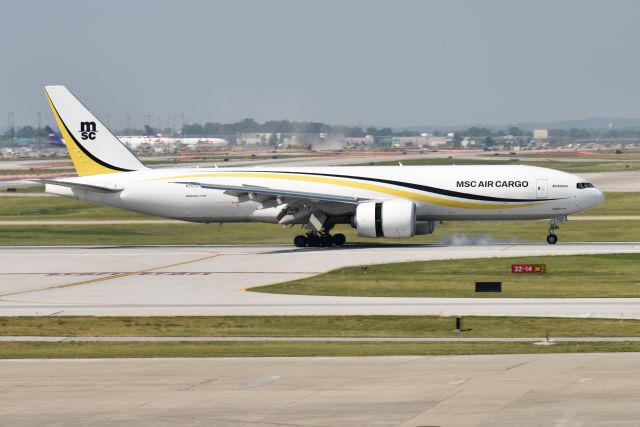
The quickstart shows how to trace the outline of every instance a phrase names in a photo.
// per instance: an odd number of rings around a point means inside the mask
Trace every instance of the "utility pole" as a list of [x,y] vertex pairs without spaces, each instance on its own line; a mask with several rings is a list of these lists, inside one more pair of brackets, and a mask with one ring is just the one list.
[[8,122],[11,133],[11,145],[12,149],[15,149],[15,131],[14,124],[15,126],[14,117],[14,112],[10,112],[9,114],[8,112]]
[[38,118],[37,137],[37,141],[38,151],[41,151],[41,112],[38,112]]

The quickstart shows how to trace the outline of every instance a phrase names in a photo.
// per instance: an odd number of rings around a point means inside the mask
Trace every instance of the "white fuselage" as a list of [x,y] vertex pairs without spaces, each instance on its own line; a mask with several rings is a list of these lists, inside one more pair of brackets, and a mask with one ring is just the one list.
[[[163,217],[199,222],[277,222],[278,202],[247,198],[239,198],[222,190],[207,189],[196,185],[185,185],[185,181],[219,185],[264,187],[318,194],[345,196],[365,200],[409,199],[416,203],[416,220],[421,221],[450,220],[507,220],[552,218],[572,214],[592,207],[603,201],[604,195],[595,188],[580,188],[578,184],[587,182],[578,176],[550,169],[520,165],[490,166],[410,166],[278,168],[193,168],[144,170],[73,178],[66,181],[105,186],[123,190],[112,194],[47,184],[47,192],[91,201],[116,207]],[[322,209],[326,214],[346,218],[354,212],[354,206],[326,203]]]

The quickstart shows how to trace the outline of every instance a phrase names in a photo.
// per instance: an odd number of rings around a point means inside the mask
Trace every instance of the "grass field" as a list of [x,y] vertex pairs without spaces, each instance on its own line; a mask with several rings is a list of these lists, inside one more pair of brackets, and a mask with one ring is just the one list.
[[121,317],[66,316],[62,317],[0,317],[0,336],[174,336],[184,337],[203,336],[236,336],[331,337],[461,337],[476,338],[543,337],[548,331],[551,337],[577,337],[640,336],[640,320],[562,318],[466,316],[463,320],[463,327],[468,330],[462,334],[453,331],[455,323],[454,317],[424,316],[233,316]]
[[109,219],[153,219],[153,217],[124,210],[104,206],[89,202],[63,197],[13,197],[7,196],[0,199],[0,220],[67,220],[84,219],[88,220]]
[[[517,317],[465,317],[462,322],[466,332],[453,332],[455,318],[430,316],[231,316],[223,317],[0,317],[0,330],[3,336],[20,335],[45,336],[280,336],[299,337],[311,336],[330,337],[522,337],[541,338],[548,332],[551,337],[606,336],[640,336],[640,320],[630,320]],[[640,342],[583,343],[562,342],[552,346],[539,346],[524,342],[488,342],[472,343],[458,342],[424,343],[308,342],[289,342],[94,342],[74,343],[8,342],[0,343],[0,358],[98,358],[121,357],[237,357],[338,356],[425,355],[546,353],[640,351]]]
[[[559,158],[582,161],[590,158],[598,160],[601,159],[608,159],[625,161],[630,160],[632,161],[640,159],[640,150],[632,149],[624,149],[622,154],[616,154],[614,149],[610,149],[606,150],[584,150],[591,154],[584,154],[584,152],[556,152],[521,151],[517,153],[517,157],[538,158],[548,159],[553,158]],[[486,154],[487,158],[493,154]]]
[[[487,158],[470,159],[468,158],[430,158],[410,159],[402,160],[402,164],[406,166],[417,165],[495,165],[522,164],[550,168],[572,173],[610,172],[636,170],[640,169],[640,162],[637,158],[626,160],[615,161],[609,160],[600,160],[573,162],[553,160],[530,160],[522,161],[515,156],[502,156],[502,160]],[[389,165],[398,165],[398,161],[383,161],[374,163],[378,166]],[[354,164],[357,165],[366,165],[364,164]]]
[[[280,226],[268,224],[228,224],[220,225],[188,224],[121,224],[115,225],[0,225],[0,245],[43,245],[130,244],[138,245],[159,244],[290,244],[294,236],[302,231],[299,227],[284,229]],[[517,221],[495,222],[462,221],[437,224],[435,234],[397,240],[360,238],[350,226],[338,226],[333,231],[345,233],[348,243],[385,245],[390,244],[418,244],[425,243],[470,245],[475,244],[531,242],[544,242],[548,231],[548,221]],[[620,221],[575,221],[563,224],[558,234],[561,242],[598,241],[640,241],[640,228],[636,220]]]
[[45,168],[43,169],[36,168],[32,169],[0,169],[0,178],[6,175],[17,175],[21,174],[36,175],[52,174],[65,173],[71,173],[76,172],[72,166],[67,168],[63,167],[64,168],[48,169]]
[[[306,279],[250,289],[260,292],[314,295],[380,296],[389,297],[442,297],[477,298],[487,297],[518,298],[561,298],[640,297],[640,254],[612,254],[606,255],[553,256],[545,257],[501,258],[400,263],[369,266],[366,273],[359,267],[342,268]],[[546,274],[511,274],[510,269],[511,263],[546,264]],[[502,293],[474,293],[475,281],[502,281]]]
[[578,215],[594,216],[601,215],[640,215],[640,192],[605,192],[606,199],[603,203],[583,213],[577,214]]
[[606,343],[561,343],[551,346],[541,346],[523,342],[509,343],[369,343],[321,342],[154,342],[138,342],[44,343],[13,342],[0,344],[0,359],[43,358],[139,358],[172,357],[277,357],[350,356],[427,355],[511,354],[568,353],[597,352],[640,352],[640,343],[634,342]]

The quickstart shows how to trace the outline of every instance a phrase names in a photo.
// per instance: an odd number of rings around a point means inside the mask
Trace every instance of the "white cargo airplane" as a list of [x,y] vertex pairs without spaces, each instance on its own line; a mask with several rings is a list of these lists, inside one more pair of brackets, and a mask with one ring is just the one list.
[[308,232],[295,236],[294,243],[297,247],[342,245],[346,242],[343,234],[329,234],[335,224],[351,224],[362,237],[406,238],[434,232],[436,220],[517,220],[550,219],[549,244],[557,242],[555,231],[566,216],[592,207],[604,201],[603,193],[582,178],[555,170],[521,165],[451,166],[224,168],[149,169],[142,164],[110,131],[63,86],[47,86],[45,90],[54,115],[79,177],[44,181],[47,192],[158,216],[202,223],[255,222],[305,226]]
[[214,138],[204,137],[200,138],[188,137],[164,137],[154,129],[147,125],[145,125],[145,135],[139,136],[117,136],[118,139],[128,147],[134,149],[144,145],[152,146],[157,145],[161,145],[178,144],[192,147],[196,146],[219,147],[225,147],[230,144],[227,140],[220,138]]

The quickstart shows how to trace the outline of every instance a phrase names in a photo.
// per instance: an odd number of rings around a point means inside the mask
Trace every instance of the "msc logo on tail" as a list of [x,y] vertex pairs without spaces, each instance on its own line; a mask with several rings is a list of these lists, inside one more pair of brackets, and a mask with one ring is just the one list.
[[97,132],[96,123],[93,121],[88,121],[84,122],[80,122],[80,129],[81,139],[84,140],[95,140]]

